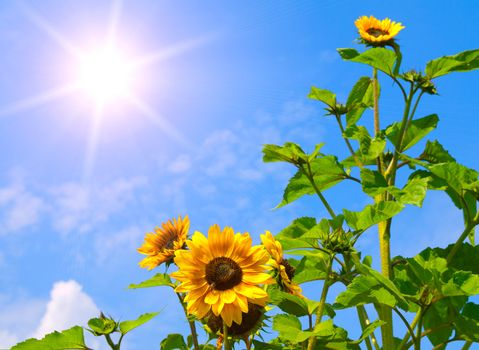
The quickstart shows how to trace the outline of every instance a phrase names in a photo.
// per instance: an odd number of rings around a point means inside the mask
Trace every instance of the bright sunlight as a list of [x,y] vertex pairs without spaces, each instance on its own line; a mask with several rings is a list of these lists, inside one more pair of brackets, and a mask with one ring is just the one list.
[[113,48],[108,48],[95,51],[82,57],[78,71],[78,82],[79,86],[84,93],[92,98],[95,102],[103,104],[126,97],[131,91],[133,76],[132,64],[128,60],[124,53]]

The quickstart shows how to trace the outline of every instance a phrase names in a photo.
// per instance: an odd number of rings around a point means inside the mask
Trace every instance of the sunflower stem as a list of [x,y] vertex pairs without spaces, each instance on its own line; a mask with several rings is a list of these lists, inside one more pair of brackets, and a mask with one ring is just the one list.
[[[333,260],[333,256],[330,256],[328,263],[326,276],[324,282],[318,307],[316,313],[316,318],[314,327],[320,324],[325,310],[327,293],[328,293],[330,285],[330,277],[332,268]],[[313,335],[309,338],[307,350],[311,350],[314,348],[316,341],[316,337],[317,336]]]
[[226,323],[226,322],[223,321],[223,339],[224,337],[223,346],[224,350],[232,350],[231,342],[230,341],[228,337],[228,327]]
[[177,296],[183,309],[186,318],[189,324],[191,334],[194,347],[194,350],[199,350],[198,336],[197,334],[195,322],[189,319],[188,314],[185,303],[181,294],[179,293],[175,293]]
[[[391,263],[390,248],[390,233],[391,219],[378,223],[379,248],[382,274],[389,279],[391,278]],[[386,323],[381,326],[382,344],[384,350],[389,350],[394,348],[394,344],[392,318],[392,309],[385,306],[382,306],[379,313],[380,319]],[[373,105],[374,125],[375,137],[380,133],[379,106],[379,86],[377,70],[375,67],[373,70]],[[384,174],[384,157],[382,152],[377,161],[378,171],[382,174]],[[375,197],[375,202],[377,203],[387,199],[387,194],[383,194]]]

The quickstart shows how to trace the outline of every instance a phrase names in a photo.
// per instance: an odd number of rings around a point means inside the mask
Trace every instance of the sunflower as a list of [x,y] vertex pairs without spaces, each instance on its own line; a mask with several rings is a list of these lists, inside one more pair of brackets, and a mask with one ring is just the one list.
[[355,21],[355,24],[363,41],[367,44],[374,46],[383,46],[392,42],[393,38],[405,27],[400,23],[392,21],[388,18],[380,20],[372,16],[368,17],[367,16],[363,16]]
[[183,248],[187,239],[190,222],[188,216],[186,216],[182,219],[180,215],[177,219],[169,220],[161,225],[162,227],[156,227],[153,233],[147,233],[143,245],[136,250],[141,254],[148,255],[139,264],[141,268],[146,268],[150,270],[164,263],[171,263],[174,257],[175,251]]
[[273,268],[277,283],[281,290],[300,297],[303,297],[301,287],[292,281],[295,270],[283,256],[282,246],[280,242],[276,241],[272,234],[267,230],[264,235],[260,235],[262,243],[269,254],[271,258],[269,263]]
[[267,293],[258,285],[272,282],[271,277],[265,272],[268,268],[268,255],[261,246],[252,246],[252,240],[248,233],[234,233],[233,228],[227,227],[221,231],[219,225],[212,225],[208,232],[208,240],[201,232],[195,232],[191,239],[186,242],[189,250],[177,250],[174,260],[178,267],[178,271],[170,275],[182,283],[175,290],[186,293],[184,300],[187,304],[187,311],[201,319],[208,315],[210,311],[216,316],[220,316],[229,328],[233,321],[240,326],[242,322],[242,313],[247,313],[249,309],[248,303],[264,306],[267,300]]

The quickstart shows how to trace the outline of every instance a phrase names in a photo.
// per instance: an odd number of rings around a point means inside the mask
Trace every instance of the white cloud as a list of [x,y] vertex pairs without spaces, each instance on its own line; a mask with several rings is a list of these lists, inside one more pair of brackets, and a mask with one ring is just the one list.
[[22,230],[29,226],[34,225],[39,221],[41,212],[44,210],[45,206],[44,202],[41,198],[26,190],[22,183],[17,182],[9,186],[0,189],[0,209],[2,214],[0,217],[0,234],[6,234]]
[[184,154],[182,155],[181,155],[168,166],[168,170],[173,173],[183,173],[187,171],[191,168],[191,161],[190,156]]
[[87,321],[91,318],[99,315],[99,310],[90,296],[83,291],[80,284],[73,280],[67,281],[59,281],[54,284],[50,294],[50,299],[47,305],[45,314],[43,316],[38,327],[34,333],[34,337],[39,338],[55,330],[62,330],[67,329],[75,325],[86,325]]
[[147,182],[145,177],[136,177],[129,179],[119,179],[107,185],[86,185],[78,183],[69,183],[58,186],[51,189],[50,193],[52,197],[51,215],[54,228],[58,231],[64,234],[74,231],[83,232],[89,231],[97,224],[105,222],[114,214],[124,209],[134,198],[134,194],[137,189],[143,187]]
[[4,330],[0,330],[0,349],[8,349],[14,345],[19,342],[19,341],[18,337],[14,334],[8,331]]

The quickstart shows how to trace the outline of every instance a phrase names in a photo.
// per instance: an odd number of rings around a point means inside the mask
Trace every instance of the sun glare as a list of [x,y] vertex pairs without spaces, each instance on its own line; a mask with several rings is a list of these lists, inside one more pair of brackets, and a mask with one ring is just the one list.
[[81,89],[96,102],[104,104],[127,96],[130,92],[133,78],[133,72],[131,64],[123,53],[114,49],[103,49],[91,53],[84,56],[80,63],[78,74],[78,84]]

